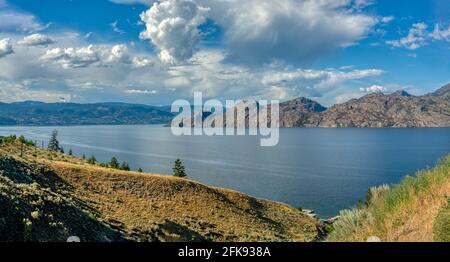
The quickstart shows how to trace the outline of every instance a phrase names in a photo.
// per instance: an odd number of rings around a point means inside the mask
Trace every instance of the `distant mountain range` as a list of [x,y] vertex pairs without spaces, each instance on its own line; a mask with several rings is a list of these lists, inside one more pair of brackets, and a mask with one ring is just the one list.
[[164,108],[145,105],[118,103],[77,104],[73,103],[47,103],[27,101],[27,102],[12,103],[8,104],[4,103],[0,103],[0,125],[22,125],[26,126],[71,125],[126,125],[149,124],[161,124],[170,122],[174,115]]
[[334,128],[348,128],[352,127],[363,128],[386,128],[393,127],[397,128],[416,127],[450,127],[450,84],[445,86],[433,93],[422,96],[415,96],[411,95],[405,91],[400,91],[390,94],[370,94],[359,99],[355,99],[326,109],[312,100],[302,98],[287,102],[280,105],[280,123],[281,127],[311,127]]
[[[305,98],[299,98],[280,104],[280,126],[284,128],[303,127],[342,128],[355,127],[359,128],[418,127],[450,127],[450,83],[433,93],[422,96],[414,96],[404,91],[400,91],[390,94],[372,94],[327,108],[312,100]],[[46,126],[51,125],[125,125],[152,124],[168,124],[174,116],[170,111],[170,107],[166,106],[161,107],[144,105],[120,103],[77,104],[73,103],[47,103],[27,101],[16,103],[0,103],[0,125]]]

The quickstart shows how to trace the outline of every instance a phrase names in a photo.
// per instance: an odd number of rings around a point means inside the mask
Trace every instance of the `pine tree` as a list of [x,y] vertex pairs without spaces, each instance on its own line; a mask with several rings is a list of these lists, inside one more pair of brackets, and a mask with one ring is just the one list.
[[127,162],[123,162],[120,168],[122,170],[126,171],[130,171],[130,167],[128,163]]
[[20,143],[25,144],[27,143],[27,140],[26,139],[22,134],[18,139]]
[[73,154],[72,149],[69,149],[68,155],[69,154],[71,157]]
[[109,166],[114,169],[119,169],[120,165],[116,157],[112,157],[111,161],[109,162]]
[[187,177],[187,175],[185,171],[185,167],[183,165],[181,160],[179,159],[177,159],[174,164],[173,170],[173,174],[175,177],[179,177],[182,178]]
[[65,152],[63,147],[60,147],[60,153],[64,154]]
[[138,171],[139,173],[143,173],[143,172],[142,168],[139,168]]
[[57,130],[53,130],[51,136],[51,137],[48,144],[48,148],[51,152],[52,151],[56,152],[60,150],[58,138],[57,140],[58,133]]
[[94,155],[92,155],[88,160],[88,164],[95,165],[97,161]]
[[87,159],[86,158],[85,154],[83,154],[82,157],[83,160]]

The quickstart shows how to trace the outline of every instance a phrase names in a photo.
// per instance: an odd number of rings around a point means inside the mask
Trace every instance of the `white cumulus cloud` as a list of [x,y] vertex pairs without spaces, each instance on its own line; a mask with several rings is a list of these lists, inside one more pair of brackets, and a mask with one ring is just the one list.
[[131,61],[130,54],[129,56],[129,51],[127,46],[123,44],[118,44],[120,45],[115,45],[113,46],[109,55],[106,61],[113,62],[130,63]]
[[132,59],[132,63],[134,67],[139,68],[150,66],[154,65],[153,64],[153,61],[148,57],[141,56],[137,56]]
[[88,45],[90,46],[79,48],[56,48],[48,50],[41,58],[47,61],[52,61],[56,63],[61,65],[62,67],[67,69],[72,68],[82,68],[96,63],[100,61],[100,56],[99,51],[92,45]]
[[47,36],[42,34],[37,33],[25,37],[20,41],[17,43],[24,45],[30,46],[34,46],[47,47],[47,46],[55,43],[55,41],[51,38]]
[[123,44],[110,45],[91,45],[83,47],[54,48],[47,50],[45,54],[41,56],[41,60],[59,65],[66,69],[77,68],[85,68],[93,65],[98,66],[118,66],[122,65],[134,68],[141,68],[153,65],[153,61],[149,56],[143,55],[132,55],[127,45]]
[[9,38],[5,38],[5,39],[0,40],[0,58],[1,58],[14,53],[13,47],[11,43]]
[[200,40],[200,33],[197,27],[205,21],[205,16],[208,9],[198,5],[194,2],[190,0],[167,0],[155,4],[147,11],[141,14],[141,19],[146,25],[146,30],[141,33],[141,38],[150,40],[159,49],[159,57],[164,63],[171,64],[176,64],[184,61],[192,57]]
[[202,35],[198,28],[206,19],[210,19],[223,30],[223,45],[227,52],[229,60],[241,63],[261,64],[281,60],[297,64],[306,64],[334,50],[357,44],[360,40],[369,35],[376,25],[392,21],[393,17],[381,17],[364,13],[363,8],[373,3],[366,0],[323,0],[319,1],[301,0],[285,0],[281,1],[265,0],[161,0],[141,15],[141,19],[146,25],[147,29],[141,34],[141,38],[150,40],[159,50],[159,57],[163,61],[172,65],[187,60],[193,56],[200,41]]

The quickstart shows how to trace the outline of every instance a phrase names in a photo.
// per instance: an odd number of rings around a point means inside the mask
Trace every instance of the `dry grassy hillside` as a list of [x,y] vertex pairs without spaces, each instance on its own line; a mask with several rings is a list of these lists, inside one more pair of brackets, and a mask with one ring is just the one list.
[[384,186],[370,189],[365,205],[355,210],[348,210],[341,213],[341,219],[334,224],[335,230],[329,237],[328,241],[365,241],[373,235],[384,241],[395,242],[424,242],[443,241],[450,242],[450,154],[440,161],[436,167],[430,170],[420,171],[416,177],[408,177],[399,184],[394,186]]
[[0,148],[0,241],[65,241],[69,235],[78,235],[85,241],[284,241],[312,241],[318,237],[318,222],[296,209],[283,204],[254,198],[241,193],[228,190],[209,187],[193,181],[158,175],[120,171],[87,164],[85,160],[25,145],[25,153],[21,156],[19,143],[4,144]]

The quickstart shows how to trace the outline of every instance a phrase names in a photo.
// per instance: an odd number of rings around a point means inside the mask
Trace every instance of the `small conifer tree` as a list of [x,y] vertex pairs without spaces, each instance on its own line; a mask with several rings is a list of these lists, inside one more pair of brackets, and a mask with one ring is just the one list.
[[120,167],[120,165],[116,157],[112,157],[110,161],[109,166],[114,169],[119,169]]
[[185,171],[185,168],[180,159],[177,159],[174,164],[173,170],[173,174],[176,178],[177,177],[183,178],[188,176],[187,175]]
[[26,139],[22,134],[18,139],[20,143],[25,144],[27,143],[27,140]]
[[57,130],[53,130],[51,136],[51,137],[48,144],[48,149],[51,151],[58,152],[60,149],[59,142],[57,138],[58,134]]
[[97,160],[93,154],[88,160],[88,163],[92,165],[95,165],[97,162]]
[[130,171],[130,167],[128,163],[127,162],[123,162],[120,168],[122,170],[126,171]]

